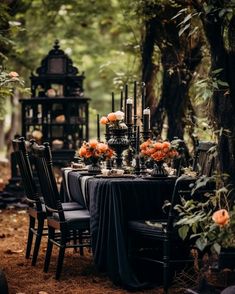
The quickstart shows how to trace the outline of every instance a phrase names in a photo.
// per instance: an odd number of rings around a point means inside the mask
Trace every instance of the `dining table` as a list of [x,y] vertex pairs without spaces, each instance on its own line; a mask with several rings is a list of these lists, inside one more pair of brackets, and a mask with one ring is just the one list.
[[113,176],[92,175],[84,171],[76,170],[67,168],[63,170],[64,201],[77,201],[90,211],[90,226],[92,253],[96,265],[100,271],[106,272],[113,283],[129,290],[137,290],[145,287],[147,285],[138,279],[128,257],[128,221],[133,220],[149,220],[159,218],[163,219],[166,218],[166,213],[163,208],[165,201],[170,200],[173,190],[176,177],[165,177],[154,178],[150,176],[141,177],[133,175]]

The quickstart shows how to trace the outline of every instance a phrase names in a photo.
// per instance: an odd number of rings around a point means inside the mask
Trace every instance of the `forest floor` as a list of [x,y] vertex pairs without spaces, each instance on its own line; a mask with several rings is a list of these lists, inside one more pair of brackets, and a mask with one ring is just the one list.
[[[25,259],[25,251],[27,238],[28,218],[27,209],[17,209],[11,206],[9,208],[0,210],[0,267],[4,272],[7,278],[9,290],[9,294],[54,294],[58,293],[71,294],[89,293],[100,294],[110,293],[124,294],[128,292],[113,285],[107,276],[97,271],[92,259],[92,254],[87,249],[84,256],[80,256],[79,253],[74,253],[72,249],[68,249],[66,253],[62,275],[60,281],[56,281],[54,277],[57,253],[58,248],[54,248],[48,274],[42,271],[46,246],[46,237],[43,237],[38,259],[36,267],[31,266],[31,259]],[[169,292],[181,294],[186,292],[178,285],[185,286],[188,279],[188,286],[193,287],[196,283],[195,275],[190,277],[187,273],[180,276],[176,277],[176,287]],[[9,169],[8,164],[0,165],[0,176],[5,184],[9,176]],[[154,294],[163,293],[162,289],[156,288],[151,290],[139,291],[138,293]],[[221,277],[215,281],[220,287],[225,281],[224,288],[228,283],[227,276]],[[3,187],[0,184],[0,191]]]

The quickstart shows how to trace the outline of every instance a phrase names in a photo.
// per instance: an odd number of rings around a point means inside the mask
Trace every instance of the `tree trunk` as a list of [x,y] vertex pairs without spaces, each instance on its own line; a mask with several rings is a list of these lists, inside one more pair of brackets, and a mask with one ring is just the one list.
[[217,2],[218,9],[202,18],[204,28],[208,42],[209,42],[211,54],[211,72],[219,68],[223,69],[216,78],[223,82],[227,82],[229,84],[229,88],[223,85],[219,85],[219,90],[215,89],[212,98],[212,118],[216,128],[219,132],[218,140],[219,162],[219,166],[220,172],[225,173],[230,175],[229,182],[235,184],[235,121],[234,110],[235,112],[234,103],[235,95],[234,91],[235,79],[235,74],[234,69],[235,61],[234,52],[228,53],[225,48],[223,33],[224,33],[223,20],[218,14],[223,7],[223,1]]

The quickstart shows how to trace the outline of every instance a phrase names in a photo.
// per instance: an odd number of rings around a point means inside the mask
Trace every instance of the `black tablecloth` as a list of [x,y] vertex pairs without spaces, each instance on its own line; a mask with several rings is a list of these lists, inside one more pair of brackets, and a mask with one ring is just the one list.
[[64,185],[71,200],[76,201],[85,206],[90,210],[91,219],[90,224],[92,240],[92,249],[95,262],[99,269],[106,272],[114,283],[120,285],[125,288],[135,290],[143,288],[145,285],[139,282],[131,268],[128,260],[127,243],[128,239],[127,224],[129,220],[164,218],[166,217],[162,209],[163,204],[166,199],[171,199],[171,195],[174,187],[175,178],[154,179],[130,178],[100,178],[96,177],[86,178],[85,185],[82,177],[87,176],[87,172],[69,171],[67,174]]
[[95,262],[100,270],[107,272],[112,281],[128,289],[139,289],[144,286],[138,281],[129,264],[127,253],[127,224],[128,220],[161,218],[165,217],[162,207],[165,199],[170,199],[173,190],[175,179],[171,178],[164,179],[150,180],[142,179],[138,178],[134,179],[100,179],[94,178],[89,180],[88,186],[89,200],[89,206],[91,217],[92,248]]

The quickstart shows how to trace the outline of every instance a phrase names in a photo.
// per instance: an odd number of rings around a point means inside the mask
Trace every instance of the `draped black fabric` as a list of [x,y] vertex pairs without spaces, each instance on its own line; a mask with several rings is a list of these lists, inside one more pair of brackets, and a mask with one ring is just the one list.
[[68,184],[70,195],[72,200],[77,202],[85,208],[86,206],[82,192],[80,180],[80,178],[83,174],[83,173],[75,171],[70,171],[68,175]]
[[121,178],[115,179],[98,178],[89,179],[88,186],[88,190],[90,201],[90,208],[91,219],[90,223],[92,238],[92,248],[95,262],[99,269],[106,272],[114,283],[118,284],[127,289],[135,290],[143,288],[145,286],[138,281],[128,262],[127,249],[127,224],[128,220],[144,219],[165,218],[162,208],[165,199],[171,200],[175,179],[171,178],[151,180],[142,179],[138,178],[134,179]]

